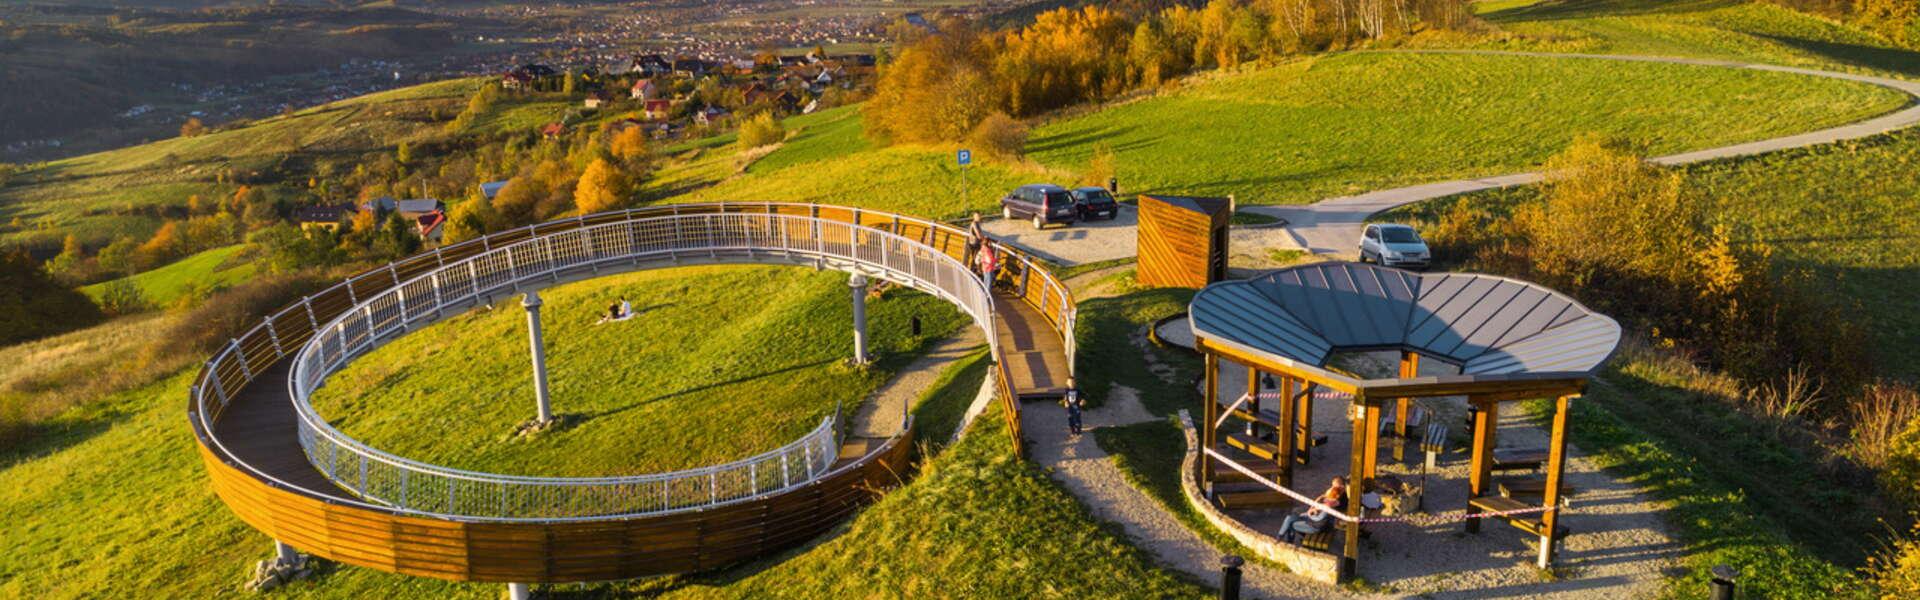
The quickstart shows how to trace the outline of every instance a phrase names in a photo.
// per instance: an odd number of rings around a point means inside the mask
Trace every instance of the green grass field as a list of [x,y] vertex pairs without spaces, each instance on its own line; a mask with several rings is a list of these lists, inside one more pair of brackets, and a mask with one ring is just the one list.
[[1564,52],[1668,55],[1737,59],[1777,64],[1908,77],[1920,76],[1920,51],[1902,48],[1879,36],[1828,20],[1760,2],[1737,0],[1486,0],[1473,5],[1477,14],[1499,29],[1500,35],[1474,40],[1434,39],[1433,45],[1465,45],[1483,48]]
[[1200,77],[1182,88],[1087,114],[1062,119],[1036,129],[1027,149],[1042,164],[1065,169],[1084,168],[1096,143],[1109,144],[1117,156],[1119,181],[1125,191],[1237,196],[1244,204],[1310,203],[1321,198],[1455,178],[1516,172],[1538,164],[1584,132],[1599,132],[1644,143],[1657,154],[1760,139],[1852,121],[1904,105],[1903,95],[1870,86],[1790,75],[1703,67],[1528,57],[1367,53],[1305,59],[1262,70]]
[[[865,372],[842,364],[851,354],[851,307],[845,274],[788,267],[705,267],[635,273],[570,284],[542,292],[542,316],[553,411],[569,424],[529,441],[510,437],[516,425],[533,417],[534,401],[524,311],[512,302],[482,309],[411,334],[353,362],[314,397],[319,413],[343,432],[389,453],[455,468],[521,475],[604,476],[686,469],[737,460],[791,443],[815,427],[840,404],[850,419],[865,398],[926,345],[956,330],[964,322],[957,308],[930,296],[897,288],[868,306],[870,351],[881,359]],[[626,322],[595,324],[608,304],[627,297],[638,315]],[[908,321],[918,315],[925,324],[921,336],[910,336]]]
[[[232,285],[243,281],[256,274],[258,265],[251,261],[244,245],[233,245],[204,251],[155,269],[124,278],[135,286],[149,302],[159,306],[168,306],[184,294],[200,290],[208,290]],[[81,291],[96,299],[100,298],[111,281],[81,287]]]
[[[1154,568],[1142,552],[1102,525],[1036,467],[1011,457],[1004,425],[995,407],[955,446],[928,461],[915,478],[817,544],[782,556],[710,574],[588,586],[588,595],[718,598],[811,597],[1032,597],[1203,598],[1209,592]],[[270,540],[233,517],[208,488],[182,409],[189,378],[184,376],[114,395],[62,415],[61,434],[36,441],[35,457],[0,469],[0,514],[23,516],[0,521],[0,534],[11,550],[0,554],[0,597],[82,598],[139,591],[162,591],[176,597],[238,597],[253,562],[270,553]],[[349,567],[323,567],[320,576],[273,592],[281,598],[496,598],[500,585],[458,584]],[[958,365],[937,389],[969,391],[929,393],[915,409],[916,420],[931,421],[961,413],[986,372],[975,363]]]

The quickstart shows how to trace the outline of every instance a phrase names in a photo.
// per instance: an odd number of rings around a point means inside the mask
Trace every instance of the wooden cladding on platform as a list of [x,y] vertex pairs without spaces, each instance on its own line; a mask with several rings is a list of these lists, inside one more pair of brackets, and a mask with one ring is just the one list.
[[789,548],[822,534],[899,482],[912,448],[909,431],[814,482],[780,494],[704,510],[621,520],[543,523],[467,522],[403,516],[368,508],[332,503],[272,486],[224,462],[203,445],[200,450],[217,494],[249,525],[304,552],[330,560],[402,574],[464,581],[534,583],[613,580],[714,569]]
[[1181,287],[1197,289],[1226,278],[1229,224],[1234,204],[1229,198],[1210,198],[1140,195],[1138,201],[1137,278],[1140,284],[1151,287]]

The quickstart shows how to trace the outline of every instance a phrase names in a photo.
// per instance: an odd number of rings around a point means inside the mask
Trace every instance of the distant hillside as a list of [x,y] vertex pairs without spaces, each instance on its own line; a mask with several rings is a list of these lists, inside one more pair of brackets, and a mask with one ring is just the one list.
[[[59,138],[61,147],[34,146],[29,151],[70,154],[73,148],[100,148],[164,136],[178,128],[190,111],[217,108],[224,110],[243,102],[311,106],[312,98],[249,97],[267,93],[256,86],[262,78],[316,72],[356,60],[414,59],[467,51],[461,40],[482,24],[399,8],[272,7],[203,9],[187,11],[134,8],[109,11],[84,7],[35,6],[0,10],[0,86],[0,146]],[[333,84],[322,79],[313,82],[316,89]]]

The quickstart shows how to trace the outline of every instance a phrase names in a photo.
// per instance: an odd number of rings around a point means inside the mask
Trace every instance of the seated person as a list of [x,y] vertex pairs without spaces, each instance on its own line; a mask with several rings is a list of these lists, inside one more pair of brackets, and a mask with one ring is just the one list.
[[623,297],[619,302],[610,304],[606,312],[598,322],[603,323],[611,321],[622,321],[632,316],[632,311],[630,303]]
[[[1296,511],[1285,519],[1280,530],[1282,541],[1297,542],[1306,533],[1300,529],[1308,529],[1312,533],[1317,533],[1326,529],[1330,515],[1316,508],[1303,511]],[[1343,477],[1335,476],[1328,489],[1314,500],[1337,511],[1346,511],[1346,481]]]

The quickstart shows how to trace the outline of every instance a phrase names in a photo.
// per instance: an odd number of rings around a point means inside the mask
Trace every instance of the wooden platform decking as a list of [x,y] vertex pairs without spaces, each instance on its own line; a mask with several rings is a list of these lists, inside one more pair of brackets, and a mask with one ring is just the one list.
[[239,393],[214,425],[214,435],[234,458],[278,480],[339,500],[356,500],[355,496],[336,486],[308,460],[298,441],[297,416],[291,400],[287,383],[291,361],[282,361],[259,375]]
[[1066,355],[1061,336],[1033,306],[1004,292],[995,292],[995,326],[1000,346],[1004,354],[1015,396],[1022,399],[1060,397],[1067,388],[1069,372]]

